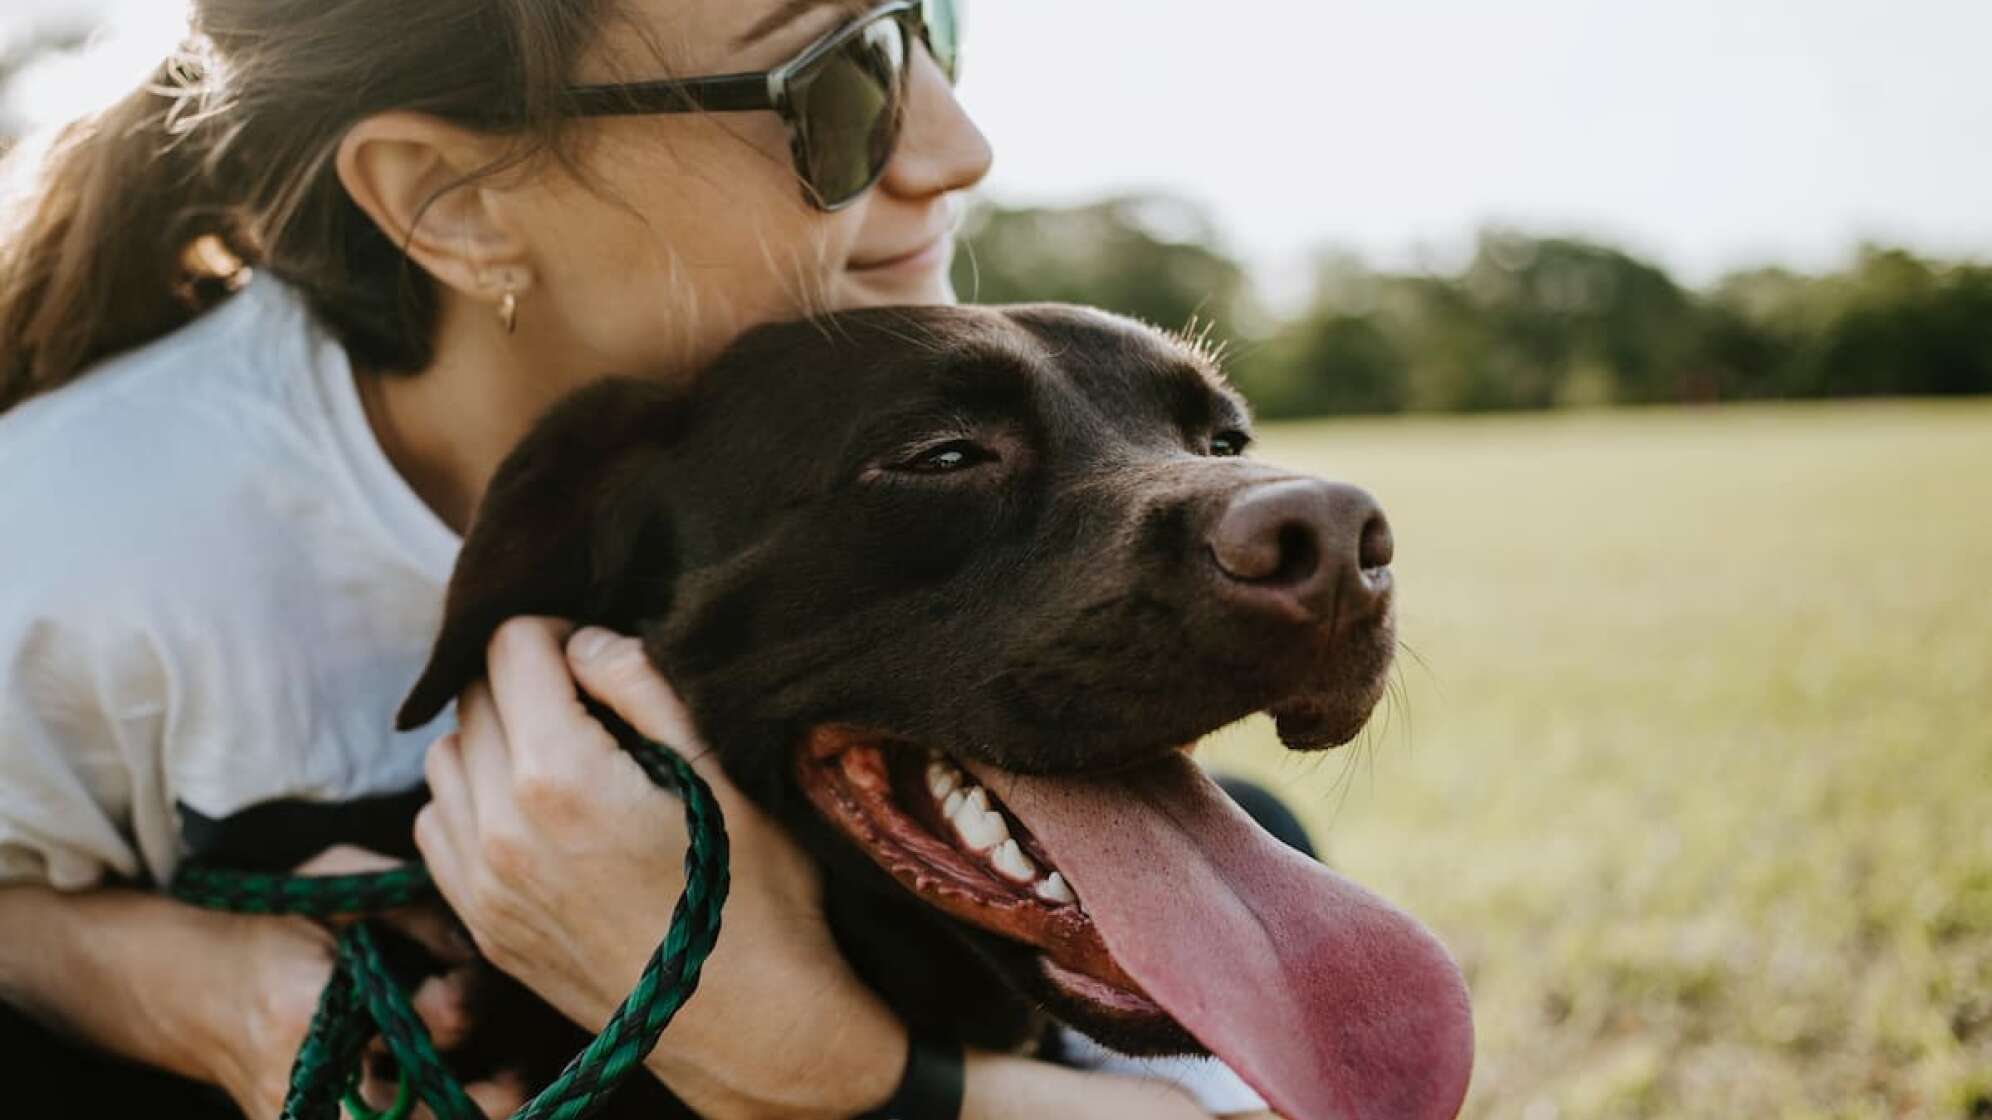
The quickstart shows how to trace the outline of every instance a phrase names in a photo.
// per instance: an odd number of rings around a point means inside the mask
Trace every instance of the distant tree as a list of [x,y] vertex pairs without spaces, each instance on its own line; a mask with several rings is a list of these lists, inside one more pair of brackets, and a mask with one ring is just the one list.
[[1955,394],[1992,392],[1992,267],[1929,262],[1901,249],[1864,246],[1850,270],[1821,277],[1802,276],[1781,270],[1760,270],[1727,276],[1711,293],[1712,314],[1732,329],[1731,341],[1744,340],[1755,349],[1748,378],[1736,387],[1740,396],[1823,397],[1888,394]]
[[1675,400],[1694,395],[1686,379],[1698,325],[1693,299],[1658,268],[1613,248],[1573,238],[1536,239],[1503,230],[1484,233],[1474,258],[1456,284],[1489,349],[1482,359],[1491,368],[1476,381],[1476,394],[1451,406],[1548,407],[1559,403]]
[[1678,399],[1710,394],[1696,384],[1689,357],[1699,338],[1700,324],[1694,300],[1659,269],[1616,250],[1575,239],[1537,239],[1502,230],[1483,233],[1471,262],[1458,276],[1355,276],[1343,261],[1317,287],[1313,305],[1275,334],[1264,361],[1289,368],[1258,371],[1254,382],[1276,386],[1274,411],[1480,410],[1552,407],[1565,404]]
[[1839,314],[1820,295],[1825,287],[1819,280],[1781,268],[1761,268],[1731,273],[1712,287],[1705,302],[1706,323],[1704,355],[1712,366],[1721,369],[1720,396],[1730,399],[1769,399],[1800,394],[1798,369],[1807,350]]
[[1830,396],[1894,393],[1955,394],[1992,391],[1992,269],[1966,266],[1936,266],[1900,249],[1866,248],[1846,280],[1844,309],[1813,350],[1808,389]]
[[1386,413],[1402,411],[1408,403],[1408,358],[1397,342],[1373,316],[1329,312],[1307,315],[1290,322],[1261,348],[1246,351],[1233,366],[1233,378],[1253,400],[1260,414],[1269,417]]
[[953,276],[962,298],[981,303],[1057,301],[1085,303],[1142,319],[1165,329],[1183,329],[1193,322],[1214,323],[1220,340],[1235,339],[1241,322],[1252,317],[1244,268],[1220,248],[1213,222],[1197,204],[1167,196],[1122,196],[1071,209],[1016,209],[984,207],[970,216]]
[[1251,398],[1259,414],[1265,418],[1399,412],[1407,406],[1407,353],[1375,312],[1387,279],[1373,272],[1358,256],[1326,252],[1317,259],[1312,294],[1306,309],[1282,322],[1264,341],[1239,347],[1228,363],[1232,380]]

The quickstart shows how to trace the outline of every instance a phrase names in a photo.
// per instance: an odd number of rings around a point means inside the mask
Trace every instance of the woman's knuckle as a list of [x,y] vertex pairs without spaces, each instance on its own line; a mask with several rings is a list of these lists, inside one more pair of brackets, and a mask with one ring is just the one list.
[[453,993],[432,1001],[425,1009],[422,1018],[437,1046],[447,1050],[468,1035],[471,1027],[471,1018],[468,1010]]
[[503,973],[518,974],[528,962],[528,955],[518,949],[513,938],[502,936],[495,930],[487,930],[474,936],[480,955],[493,967]]
[[501,970],[510,971],[518,965],[507,946],[480,925],[471,925],[469,929],[472,942],[479,956]]
[[481,843],[483,862],[490,874],[480,877],[477,886],[481,888],[487,901],[495,894],[504,890],[506,883],[524,878],[531,872],[531,853],[529,848],[510,835],[496,831],[485,834]]
[[453,731],[435,741],[426,753],[424,759],[424,773],[431,787],[437,785],[448,771],[448,766],[461,743],[459,734]]
[[320,994],[302,985],[283,985],[266,995],[265,1013],[274,1029],[287,1038],[303,1039],[316,1012]]
[[439,815],[434,809],[432,802],[423,806],[417,813],[413,823],[412,834],[417,847],[425,855],[434,849],[441,838],[438,831],[442,827]]
[[521,808],[528,816],[540,821],[563,821],[574,815],[582,800],[579,793],[565,774],[529,771],[516,776],[514,783],[514,794]]
[[607,668],[617,682],[626,687],[654,687],[661,683],[640,642],[633,639],[625,639],[618,642],[608,656]]

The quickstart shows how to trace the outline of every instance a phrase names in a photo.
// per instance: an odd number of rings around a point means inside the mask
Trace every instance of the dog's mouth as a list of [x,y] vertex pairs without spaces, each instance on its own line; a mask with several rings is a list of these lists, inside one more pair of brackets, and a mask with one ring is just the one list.
[[799,783],[820,814],[912,894],[951,917],[1032,951],[1036,974],[1024,985],[1063,1019],[1113,1045],[1156,1052],[1204,1047],[1224,1059],[1284,1116],[1418,1120],[1455,1117],[1464,1096],[1472,1058],[1472,1025],[1464,981],[1444,948],[1416,920],[1262,832],[1182,751],[1114,773],[1032,777],[846,727],[815,728],[795,754]]
[[962,922],[1036,950],[1036,967],[1043,982],[1064,998],[1060,1002],[1097,1026],[1113,1024],[1118,1035],[1145,1034],[1184,1043],[1170,1016],[1114,960],[1079,896],[1035,835],[1007,807],[943,753],[885,741],[849,728],[818,728],[798,758],[802,786],[818,810],[898,882],[929,905]]

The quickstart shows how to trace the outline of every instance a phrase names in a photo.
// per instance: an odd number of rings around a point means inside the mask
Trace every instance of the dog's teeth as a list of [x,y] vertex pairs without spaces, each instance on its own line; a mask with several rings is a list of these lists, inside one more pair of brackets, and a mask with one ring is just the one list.
[[963,781],[963,776],[959,770],[944,761],[937,760],[929,763],[926,770],[926,781],[931,794],[937,801],[944,802],[950,794],[961,788]]
[[1069,904],[1077,902],[1077,898],[1059,872],[1053,871],[1043,880],[1036,884],[1035,893],[1041,898],[1047,901]]
[[973,787],[955,806],[948,816],[965,846],[976,852],[985,852],[1009,838],[1007,826],[1000,814],[990,808],[986,791],[979,787]]
[[1024,854],[1015,839],[1007,839],[996,847],[990,857],[991,864],[998,873],[1015,883],[1022,885],[1031,883],[1036,877],[1038,869],[1031,859]]
[[944,795],[942,801],[943,816],[952,821],[956,819],[962,805],[967,798],[963,791],[956,789]]
[[1001,816],[993,811],[974,817],[965,816],[956,818],[955,825],[965,845],[977,852],[985,852],[1009,839],[1007,827]]

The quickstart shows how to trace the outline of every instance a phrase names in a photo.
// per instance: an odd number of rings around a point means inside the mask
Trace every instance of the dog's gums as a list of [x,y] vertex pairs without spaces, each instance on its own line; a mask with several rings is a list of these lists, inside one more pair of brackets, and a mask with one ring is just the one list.
[[798,782],[819,812],[892,877],[933,907],[958,920],[1038,950],[1040,974],[1095,1017],[1172,1034],[1168,1016],[1112,958],[1085,908],[1029,828],[938,752],[884,740],[846,727],[816,728],[796,754]]

